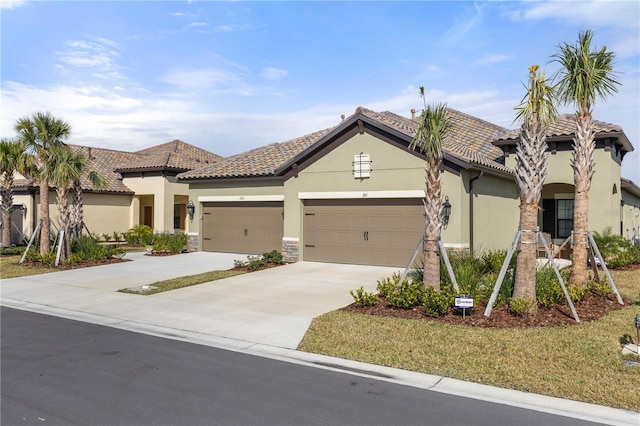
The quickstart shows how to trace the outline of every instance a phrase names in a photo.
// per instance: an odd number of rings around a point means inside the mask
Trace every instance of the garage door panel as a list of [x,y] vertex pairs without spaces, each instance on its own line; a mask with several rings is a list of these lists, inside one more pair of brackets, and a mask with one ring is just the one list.
[[202,228],[203,242],[203,250],[208,251],[233,252],[258,254],[276,249],[280,250],[282,244],[283,228],[283,207],[282,202],[247,202],[243,203],[211,203],[203,205],[203,224]]
[[406,266],[414,251],[417,243],[423,234],[424,220],[422,202],[417,199],[395,199],[391,200],[309,200],[305,202],[303,230],[304,242],[304,260],[346,263],[382,265],[387,266]]

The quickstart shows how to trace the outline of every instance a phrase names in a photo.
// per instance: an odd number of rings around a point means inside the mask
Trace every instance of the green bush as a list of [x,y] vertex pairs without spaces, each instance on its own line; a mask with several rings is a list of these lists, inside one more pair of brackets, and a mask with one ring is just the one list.
[[597,294],[602,295],[604,296],[612,293],[612,290],[607,280],[603,279],[599,282],[598,282],[594,280],[589,280],[589,283],[588,283],[590,290]]
[[121,234],[119,232],[115,231],[114,231],[112,235],[113,242],[114,241],[120,241],[121,237]]
[[108,259],[108,248],[105,246],[98,243],[91,236],[82,236],[77,239],[73,240],[71,244],[71,250],[75,260],[76,261],[84,260],[89,261],[98,261]]
[[187,238],[186,234],[178,233],[155,233],[153,236],[152,247],[153,251],[159,253],[173,253],[178,254],[183,252],[187,245]]
[[267,263],[278,265],[284,264],[283,263],[283,256],[280,252],[276,250],[272,250],[271,252],[265,253],[264,252],[263,257]]
[[[481,258],[489,272],[499,274],[507,254],[507,250],[492,250],[481,253]],[[515,252],[510,262],[510,266],[515,269]]]
[[25,247],[0,247],[0,255],[21,255],[24,253]]
[[552,307],[563,300],[565,297],[554,270],[552,267],[546,267],[536,272],[536,296],[538,304],[546,308]]
[[125,235],[125,239],[129,244],[134,245],[149,245],[152,243],[154,235],[152,230],[149,226],[145,225],[137,225],[129,230]]
[[622,235],[613,234],[611,227],[606,227],[602,233],[596,232],[593,233],[593,237],[605,262],[607,262],[622,253],[631,244]]
[[446,286],[443,287],[440,292],[437,292],[434,287],[428,286],[424,291],[424,293],[422,297],[424,310],[427,315],[437,317],[446,314],[450,308],[454,305],[455,299],[455,292],[452,287]]
[[247,256],[248,261],[247,264],[248,268],[252,271],[255,271],[264,267],[267,265],[267,261],[265,260],[263,256],[254,256],[248,255],[250,256]]
[[362,286],[354,292],[353,290],[349,292],[354,299],[355,304],[359,307],[363,307],[367,306],[369,307],[375,305],[378,299],[377,295],[373,293],[366,292]]
[[389,297],[387,296],[394,291],[398,285],[401,277],[400,273],[395,272],[389,277],[382,278],[377,281],[377,290],[380,296],[385,298]]
[[591,289],[589,286],[581,285],[575,285],[567,284],[567,291],[572,302],[576,303],[581,301],[590,293]]
[[534,314],[536,310],[536,301],[532,299],[528,298],[512,298],[509,302],[509,306],[511,313],[526,319],[530,315]]
[[[483,260],[476,257],[468,251],[453,253],[450,257],[450,262],[458,284],[461,294],[476,298],[478,294],[481,283],[482,277],[488,273],[489,269]],[[446,272],[445,277],[447,278],[442,280],[442,288],[452,285],[450,278]]]
[[422,282],[411,282],[405,279],[399,286],[387,295],[386,299],[390,305],[397,308],[409,309],[422,303],[424,292],[424,286]]

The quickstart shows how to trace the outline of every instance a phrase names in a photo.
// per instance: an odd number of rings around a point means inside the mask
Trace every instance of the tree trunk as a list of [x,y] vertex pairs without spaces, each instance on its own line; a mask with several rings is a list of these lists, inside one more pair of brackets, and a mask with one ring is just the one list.
[[49,190],[48,179],[42,179],[39,186],[40,196],[39,194],[40,210],[40,217],[43,221],[40,231],[40,254],[44,256],[50,249],[50,231],[49,208],[48,194]]
[[517,257],[516,277],[513,296],[515,298],[524,298],[536,301],[536,290],[535,286],[536,280],[536,268],[537,248],[536,244],[537,234],[535,233],[537,226],[537,215],[538,213],[536,204],[521,204],[520,221],[520,228],[522,231],[520,240],[521,244],[520,252]]
[[588,222],[588,193],[590,189],[592,177],[594,173],[594,134],[592,128],[592,121],[590,113],[576,114],[576,136],[574,140],[574,149],[571,163],[574,170],[574,182],[575,188],[573,233],[573,259],[571,283],[575,285],[584,286],[587,282],[587,264],[588,244],[587,240]]
[[5,190],[2,190],[2,247],[11,247],[11,221],[12,201],[13,200],[9,199],[11,206],[7,208],[7,203],[4,198],[7,197]]
[[69,192],[65,189],[61,189],[57,188],[58,203],[58,208],[60,219],[60,230],[64,231],[63,239],[58,242],[62,245],[60,260],[63,261],[67,258],[70,253],[69,232],[69,214],[67,194]]
[[423,282],[425,286],[433,286],[436,290],[440,291],[440,256],[438,244],[440,240],[440,236],[442,224],[442,186],[440,176],[440,161],[428,161],[425,171],[426,175],[425,182],[426,186],[424,203],[425,213],[425,231],[423,249],[424,249]]
[[587,273],[588,241],[586,232],[588,228],[588,192],[576,192],[574,203],[574,223],[573,246],[573,252],[571,281],[572,285],[583,286],[587,284]]

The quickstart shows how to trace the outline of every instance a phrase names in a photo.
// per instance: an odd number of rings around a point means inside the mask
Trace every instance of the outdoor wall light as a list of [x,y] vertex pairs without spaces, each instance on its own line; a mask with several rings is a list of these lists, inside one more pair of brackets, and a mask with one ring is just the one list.
[[444,226],[447,226],[448,224],[451,213],[451,204],[450,204],[448,196],[445,196],[445,200],[443,204],[442,203],[443,208],[442,217]]
[[187,205],[186,207],[187,213],[191,221],[193,219],[195,211],[195,206],[191,200],[190,200]]

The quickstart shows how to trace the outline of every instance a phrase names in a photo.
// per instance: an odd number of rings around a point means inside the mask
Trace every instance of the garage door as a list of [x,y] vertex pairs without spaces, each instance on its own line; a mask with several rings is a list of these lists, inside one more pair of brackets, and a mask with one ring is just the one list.
[[239,202],[237,203],[204,203],[203,208],[203,218],[202,225],[203,251],[213,251],[239,253],[261,254],[273,250],[281,251],[283,232],[283,202]]
[[304,208],[303,230],[304,244],[304,260],[313,261],[391,266],[406,266],[411,258],[423,234],[424,226],[423,202],[419,199],[380,199],[378,200],[306,200]]

